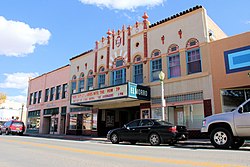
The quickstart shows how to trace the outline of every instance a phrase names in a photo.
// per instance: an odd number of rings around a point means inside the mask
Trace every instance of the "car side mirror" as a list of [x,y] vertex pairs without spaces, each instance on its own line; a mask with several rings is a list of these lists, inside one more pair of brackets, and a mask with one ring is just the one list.
[[127,127],[125,124],[124,127],[125,128],[128,130],[130,130],[130,127]]
[[241,105],[240,108],[238,110],[239,113],[243,113],[243,107]]

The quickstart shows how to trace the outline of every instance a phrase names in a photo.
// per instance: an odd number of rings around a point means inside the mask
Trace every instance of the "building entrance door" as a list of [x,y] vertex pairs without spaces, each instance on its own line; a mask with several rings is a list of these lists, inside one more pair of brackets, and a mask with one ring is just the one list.
[[109,109],[103,109],[98,111],[98,132],[98,136],[106,136],[107,134],[107,133],[110,129],[119,128],[131,121],[135,119],[139,119],[140,117],[140,107],[138,106],[134,107],[121,108]]
[[175,123],[179,125],[184,125],[184,112],[183,107],[177,107],[179,108],[175,108]]
[[77,117],[76,131],[76,135],[81,135],[82,134],[82,130],[83,118],[83,114],[78,114]]

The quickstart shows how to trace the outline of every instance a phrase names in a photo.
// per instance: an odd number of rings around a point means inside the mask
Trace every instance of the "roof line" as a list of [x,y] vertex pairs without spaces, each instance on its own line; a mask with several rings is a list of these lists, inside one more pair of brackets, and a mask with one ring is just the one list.
[[44,73],[34,78],[31,78],[30,81],[38,78],[44,76],[42,75],[46,75],[55,71],[59,70],[68,66],[70,66],[70,64],[66,64],[68,65],[65,65],[56,69],[53,70],[46,73]]
[[90,50],[89,50],[76,56],[69,59],[70,61],[84,55],[89,53],[93,51],[93,49],[92,49]]
[[151,28],[159,25],[166,22],[174,19],[178,17],[182,16],[186,14],[194,11],[203,7],[200,5],[198,5],[194,7],[181,12],[171,16],[160,21],[157,21],[157,22],[150,25],[149,28]]

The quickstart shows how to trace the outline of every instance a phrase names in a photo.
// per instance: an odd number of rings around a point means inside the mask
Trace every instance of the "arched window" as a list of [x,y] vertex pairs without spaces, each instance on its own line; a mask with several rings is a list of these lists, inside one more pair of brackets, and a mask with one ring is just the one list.
[[186,45],[186,49],[191,49],[195,47],[199,47],[199,41],[197,39],[193,38],[189,39]]
[[105,70],[105,69],[102,65],[99,69],[99,73],[103,73]]
[[135,56],[134,60],[133,73],[133,82],[138,84],[143,83],[143,66],[142,59],[140,55],[136,55],[138,56]]
[[151,56],[152,58],[159,57],[161,54],[160,50],[156,49],[152,52]]
[[155,81],[159,80],[159,73],[161,72],[162,68],[162,60],[160,56],[161,54],[160,50],[157,49],[153,51],[151,55],[152,60],[151,60],[150,64],[151,76],[151,81]]
[[179,52],[179,46],[176,44],[171,44],[168,49],[168,55],[173,54]]
[[134,63],[139,63],[143,60],[142,59],[140,55],[136,55],[134,59]]
[[73,75],[71,83],[71,93],[76,93],[76,79],[77,79],[76,75]]
[[98,83],[98,88],[106,87],[105,86],[105,69],[103,66],[99,68]]
[[199,45],[199,41],[197,39],[193,38],[189,39],[186,45],[186,49],[187,65],[187,74],[191,74],[200,72],[202,71],[201,62],[201,58]]
[[93,72],[91,69],[88,74],[88,77],[87,82],[88,80],[87,85],[87,90],[93,90]]
[[167,61],[168,69],[168,78],[173,78],[181,76],[180,62],[179,47],[178,45],[174,44],[173,44],[169,46],[168,51]]
[[84,82],[85,84],[84,80],[85,82],[84,77],[84,73],[82,72],[79,77],[79,92],[81,92],[85,91],[84,86]]

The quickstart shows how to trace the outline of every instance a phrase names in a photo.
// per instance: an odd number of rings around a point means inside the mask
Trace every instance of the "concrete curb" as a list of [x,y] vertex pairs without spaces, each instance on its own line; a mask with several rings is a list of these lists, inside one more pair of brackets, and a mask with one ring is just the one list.
[[[91,140],[89,141],[101,141],[106,142],[108,141],[107,138],[103,137],[84,136],[68,135],[61,135],[53,134],[55,135],[49,134],[27,134],[27,133],[23,135],[26,136],[34,137],[49,138],[59,139],[68,140],[85,141]],[[185,145],[211,145],[211,143],[209,139],[189,139],[186,141],[181,141],[178,143]],[[243,147],[250,147],[250,140],[247,140],[244,145]]]
[[51,134],[26,134],[28,133],[24,134],[24,136],[36,137],[47,138],[61,139],[68,140],[73,140],[84,141],[88,140],[103,141],[107,141],[107,139],[106,138],[96,137],[88,136],[84,136],[68,135],[61,135],[53,134],[55,135]]

